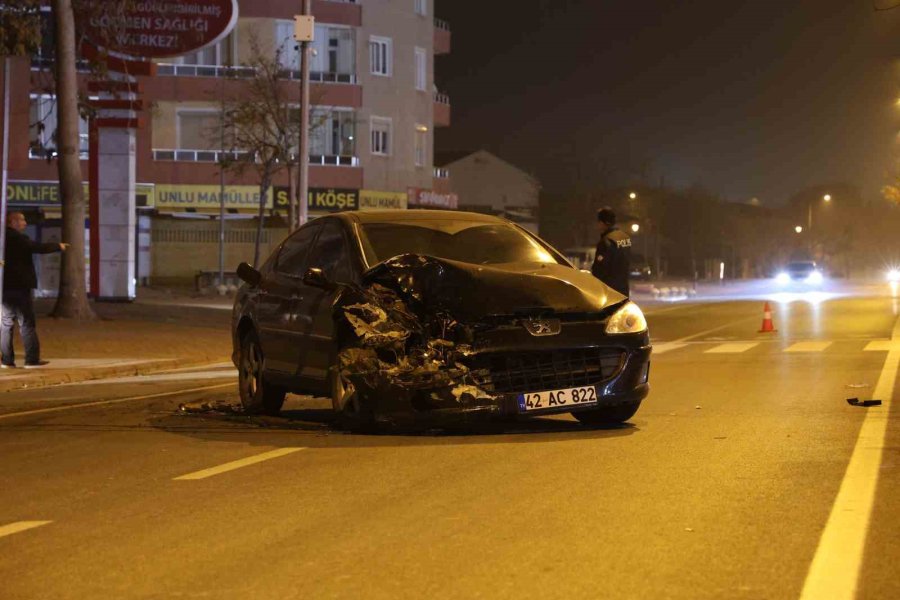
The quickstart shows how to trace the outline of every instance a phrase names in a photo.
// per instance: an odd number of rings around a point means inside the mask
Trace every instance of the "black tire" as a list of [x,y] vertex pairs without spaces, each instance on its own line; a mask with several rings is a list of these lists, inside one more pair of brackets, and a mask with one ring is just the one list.
[[239,371],[239,388],[241,404],[246,414],[258,414],[277,415],[281,409],[285,400],[286,390],[266,382],[264,375],[264,358],[257,334],[251,330],[244,335],[241,340]]
[[595,426],[620,424],[629,420],[637,411],[640,406],[640,401],[635,403],[604,407],[586,411],[573,412],[572,415],[583,424]]
[[330,381],[332,404],[339,426],[350,431],[365,432],[375,431],[376,424],[375,413],[370,403],[365,401],[354,388],[352,383],[346,381],[337,368],[333,368]]

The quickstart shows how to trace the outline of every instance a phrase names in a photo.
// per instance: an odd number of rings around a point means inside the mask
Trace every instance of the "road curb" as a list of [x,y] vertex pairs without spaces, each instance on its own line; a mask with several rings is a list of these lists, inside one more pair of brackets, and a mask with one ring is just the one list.
[[57,372],[29,372],[29,376],[25,378],[5,381],[0,376],[0,393],[18,390],[41,388],[55,385],[116,377],[122,377],[144,375],[176,368],[188,368],[220,363],[224,360],[205,357],[201,359],[189,359],[179,358],[152,360],[135,364],[128,364],[112,365],[107,367],[71,369]]

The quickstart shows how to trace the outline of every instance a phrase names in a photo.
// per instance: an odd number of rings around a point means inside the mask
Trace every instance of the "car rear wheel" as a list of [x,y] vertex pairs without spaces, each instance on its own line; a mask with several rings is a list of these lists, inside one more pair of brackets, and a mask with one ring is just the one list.
[[344,377],[338,370],[334,368],[331,378],[331,392],[333,409],[341,426],[352,431],[372,431],[375,426],[375,414],[370,404],[360,397],[353,384]]
[[620,424],[630,419],[637,411],[641,402],[630,403],[616,406],[603,407],[591,410],[574,412],[572,413],[575,418],[586,425],[603,425]]
[[280,411],[285,400],[286,393],[284,389],[273,385],[266,381],[264,375],[264,358],[257,335],[253,330],[244,335],[241,341],[241,347],[239,377],[239,386],[240,398],[245,414],[261,414],[275,415]]

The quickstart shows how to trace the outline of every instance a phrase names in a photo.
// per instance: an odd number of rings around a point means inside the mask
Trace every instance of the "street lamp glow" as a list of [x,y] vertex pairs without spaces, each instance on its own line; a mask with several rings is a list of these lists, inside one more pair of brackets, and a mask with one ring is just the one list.
[[631,192],[629,195],[629,198],[633,200],[637,198],[637,194],[635,192]]
[[829,194],[825,194],[822,199],[826,202],[830,202],[832,198],[833,197]]
[[794,231],[798,234],[802,233],[803,229],[803,227],[798,225],[794,229]]
[[638,233],[640,229],[640,225],[636,223],[635,223],[631,225],[631,231],[634,233]]

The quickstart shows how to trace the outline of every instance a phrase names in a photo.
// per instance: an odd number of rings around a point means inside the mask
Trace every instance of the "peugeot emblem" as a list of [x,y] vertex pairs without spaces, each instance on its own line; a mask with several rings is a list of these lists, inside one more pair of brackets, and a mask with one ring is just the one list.
[[534,336],[550,336],[559,334],[561,330],[561,323],[559,319],[532,319],[524,322],[524,326],[529,333]]

